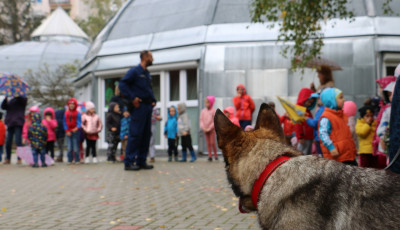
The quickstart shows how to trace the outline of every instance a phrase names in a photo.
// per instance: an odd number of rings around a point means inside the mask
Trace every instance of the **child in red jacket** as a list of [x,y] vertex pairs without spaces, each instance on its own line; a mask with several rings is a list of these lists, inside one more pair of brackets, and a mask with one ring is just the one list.
[[4,114],[0,112],[0,162],[2,161],[3,147],[5,142],[6,128],[6,127],[2,120],[3,115]]
[[233,103],[236,109],[236,116],[239,121],[240,125],[240,127],[244,130],[247,125],[251,125],[252,121],[252,113],[253,113],[255,109],[255,105],[252,99],[246,92],[244,85],[240,84],[236,86],[237,94],[238,95],[233,98]]
[[[298,141],[297,149],[302,152],[303,152],[304,155],[310,155],[312,151],[313,137],[313,128],[309,126],[306,122],[306,120],[305,120],[300,123],[295,124],[295,131],[296,137]],[[297,103],[297,105],[299,105],[307,108],[305,115],[306,118],[313,118],[311,111],[315,106],[316,104],[316,99],[310,96],[314,93],[311,89],[307,88],[303,88],[299,93]]]

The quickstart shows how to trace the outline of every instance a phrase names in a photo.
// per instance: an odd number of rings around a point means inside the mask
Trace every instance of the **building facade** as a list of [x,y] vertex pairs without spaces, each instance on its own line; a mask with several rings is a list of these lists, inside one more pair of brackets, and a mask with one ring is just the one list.
[[[123,77],[127,70],[139,63],[139,51],[146,49],[153,50],[154,64],[150,69],[153,80],[153,89],[158,101],[157,106],[163,117],[167,118],[167,107],[182,102],[186,102],[191,123],[193,142],[202,152],[204,148],[203,134],[199,130],[198,117],[204,104],[203,100],[206,95],[216,95],[215,108],[222,108],[232,105],[232,98],[236,93],[235,88],[237,84],[244,84],[256,103],[257,109],[253,116],[253,124],[261,102],[273,101],[277,102],[276,95],[295,101],[301,88],[310,86],[311,81],[319,85],[316,71],[307,68],[303,74],[291,70],[290,61],[279,55],[283,44],[277,43],[278,27],[267,29],[265,24],[251,24],[250,13],[251,0],[175,0],[171,1],[155,0],[132,0],[127,2],[119,12],[101,32],[88,52],[79,77],[74,82],[79,89],[77,97],[81,100],[93,100],[97,106],[101,117],[105,119],[109,98],[113,95],[116,82]],[[400,22],[400,17],[383,15],[381,7],[376,1],[364,0],[355,0],[348,4],[355,14],[355,22],[350,22],[338,19],[327,22],[323,29],[325,35],[323,57],[334,60],[340,64],[343,70],[334,72],[336,86],[342,89],[347,99],[353,100],[360,106],[365,99],[377,93],[375,80],[383,76],[390,75],[400,60],[400,32],[396,27]],[[158,149],[166,149],[167,144],[162,135],[165,119],[158,125],[157,144]],[[392,2],[395,12],[400,11],[400,2]],[[277,109],[278,113],[283,113],[283,109],[278,105]],[[102,133],[102,147],[106,146]]]

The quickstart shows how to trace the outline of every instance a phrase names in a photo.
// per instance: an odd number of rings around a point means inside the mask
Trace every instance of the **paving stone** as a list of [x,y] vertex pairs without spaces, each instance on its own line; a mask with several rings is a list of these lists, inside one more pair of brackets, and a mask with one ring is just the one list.
[[124,171],[121,163],[110,164],[104,162],[105,158],[100,156],[101,163],[95,164],[87,164],[69,165],[62,163],[46,168],[34,169],[27,165],[0,165],[0,186],[2,194],[0,201],[0,217],[1,229],[135,229],[137,225],[144,229],[259,229],[255,214],[239,214],[236,200],[226,180],[223,161],[208,163],[204,157],[193,163],[168,162],[166,157],[157,158],[153,170],[143,170],[136,172]]

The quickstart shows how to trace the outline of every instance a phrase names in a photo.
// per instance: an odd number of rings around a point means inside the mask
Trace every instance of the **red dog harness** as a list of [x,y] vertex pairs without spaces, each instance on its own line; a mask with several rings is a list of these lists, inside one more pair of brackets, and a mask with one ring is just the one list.
[[[284,156],[280,156],[267,165],[263,172],[261,173],[259,177],[256,181],[253,186],[252,193],[252,200],[253,204],[257,210],[257,206],[259,195],[263,187],[267,180],[274,171],[280,166],[286,162],[290,159],[290,157]],[[249,213],[243,209],[241,203],[240,198],[239,200],[239,211],[242,213]]]

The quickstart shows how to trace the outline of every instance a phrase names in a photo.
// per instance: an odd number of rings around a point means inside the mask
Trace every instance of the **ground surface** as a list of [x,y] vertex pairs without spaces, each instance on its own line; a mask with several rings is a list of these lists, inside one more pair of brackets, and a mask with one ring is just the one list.
[[242,229],[259,229],[255,213],[239,214],[237,206],[237,201],[227,183],[223,161],[208,163],[205,158],[200,158],[196,163],[188,163],[170,162],[165,157],[156,159],[154,170],[124,171],[122,163],[108,163],[69,165],[62,163],[46,168],[33,169],[27,165],[15,165],[16,158],[11,165],[0,165],[0,229],[153,229],[209,229],[213,230]]

